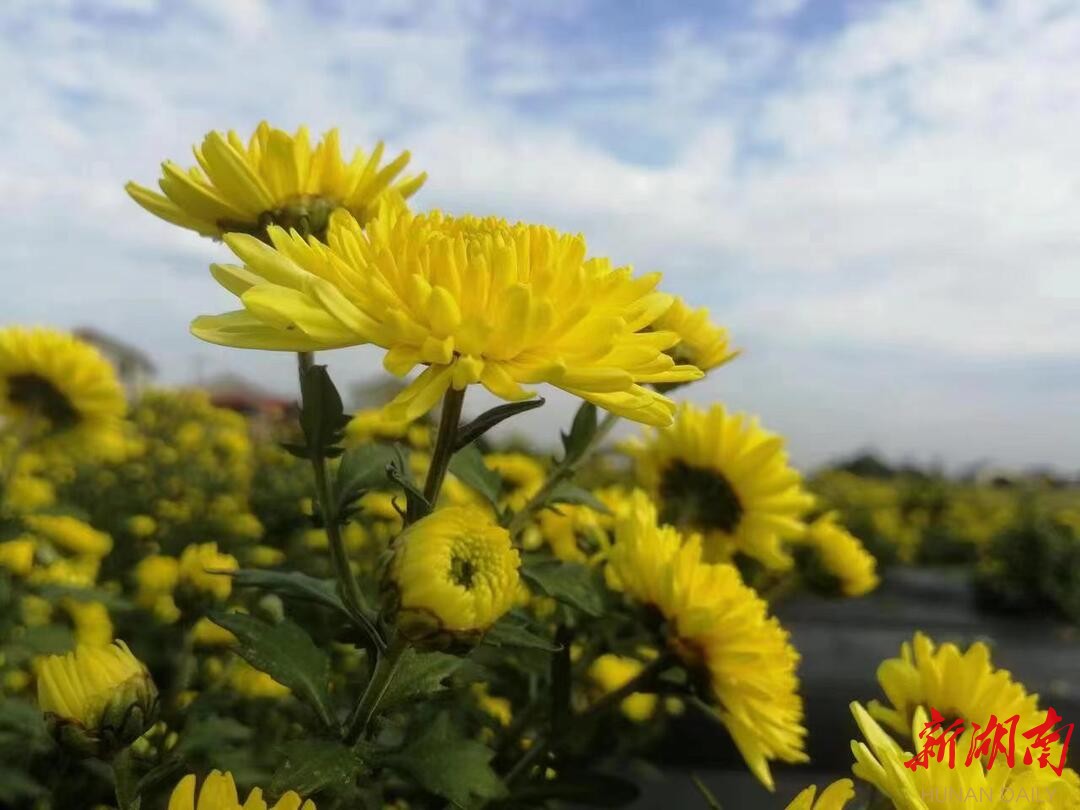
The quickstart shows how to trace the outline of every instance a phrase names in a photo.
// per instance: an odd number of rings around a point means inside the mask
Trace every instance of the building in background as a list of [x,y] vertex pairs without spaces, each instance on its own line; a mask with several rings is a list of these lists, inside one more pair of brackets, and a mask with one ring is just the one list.
[[157,370],[154,364],[146,354],[139,349],[92,327],[81,327],[74,330],[75,336],[97,348],[114,366],[129,399],[135,399],[152,380]]

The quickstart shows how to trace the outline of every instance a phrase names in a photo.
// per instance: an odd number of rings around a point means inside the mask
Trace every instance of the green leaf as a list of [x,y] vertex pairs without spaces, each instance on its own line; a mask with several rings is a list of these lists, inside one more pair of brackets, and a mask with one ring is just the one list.
[[302,407],[300,415],[300,422],[308,449],[318,457],[325,457],[335,455],[331,451],[344,436],[344,428],[349,420],[345,414],[341,398],[324,365],[313,365],[304,372],[301,379]]
[[35,588],[36,594],[54,603],[65,597],[70,597],[76,601],[92,601],[101,603],[111,612],[117,612],[133,610],[135,606],[129,601],[101,588],[90,587],[86,588],[74,586],[55,584],[45,584]]
[[0,765],[0,806],[9,807],[15,807],[20,805],[21,800],[31,800],[45,796],[48,792],[45,787],[38,783],[21,770]]
[[532,632],[524,622],[516,620],[511,616],[507,616],[495,624],[484,636],[483,643],[494,647],[512,647],[543,650],[547,652],[556,652],[561,648],[549,639]]
[[485,746],[463,735],[451,725],[448,715],[441,714],[401,751],[383,758],[386,764],[409,775],[424,789],[448,800],[458,807],[469,807],[505,795],[505,787],[489,764],[495,753]]
[[605,608],[605,590],[595,571],[584,565],[547,559],[535,559],[526,562],[521,569],[522,576],[549,596],[594,618],[603,617]]
[[271,784],[271,793],[279,794],[292,790],[306,796],[328,788],[345,788],[354,782],[363,767],[363,763],[355,751],[338,741],[313,739],[293,741],[283,747],[284,759],[280,767],[274,774]]
[[452,458],[449,464],[449,471],[467,485],[478,492],[490,502],[497,505],[501,493],[502,483],[500,476],[494,471],[487,467],[479,450],[473,443],[459,450]]
[[562,480],[554,487],[548,497],[545,506],[560,503],[574,505],[584,505],[602,514],[611,514],[610,509],[591,492],[566,480]]
[[61,654],[72,650],[76,643],[71,629],[63,625],[55,624],[47,624],[28,628],[15,640],[9,643],[5,651],[8,664],[12,666],[19,666],[35,656]]
[[553,780],[537,781],[514,792],[513,799],[528,804],[539,804],[549,800],[559,800],[577,805],[612,808],[624,806],[636,800],[640,795],[640,789],[632,782],[612,775],[591,771],[562,772],[561,768]]
[[351,503],[366,491],[378,488],[385,488],[389,482],[387,474],[387,467],[395,458],[395,452],[391,447],[381,444],[368,444],[361,446],[347,449],[341,458],[334,481],[334,498],[339,510]]
[[418,699],[427,699],[446,689],[445,681],[462,665],[463,659],[441,652],[419,652],[409,647],[402,655],[395,676],[391,681],[380,703],[380,707],[384,711]]
[[35,751],[50,747],[50,737],[42,714],[37,707],[29,702],[13,698],[0,698],[0,741],[17,740],[22,751],[30,750]]
[[272,625],[244,614],[215,611],[209,615],[213,622],[237,635],[238,643],[233,649],[254,667],[266,673],[281,684],[290,688],[295,695],[310,704],[325,725],[333,726],[333,708],[328,693],[329,661],[325,653],[316,646],[308,634],[301,628],[288,620]]
[[598,424],[596,406],[589,402],[583,402],[576,413],[569,434],[561,433],[561,438],[564,449],[564,458],[562,463],[573,463],[580,459],[591,443],[597,431]]
[[232,718],[215,715],[208,715],[188,722],[182,732],[176,751],[187,758],[196,757],[229,745],[246,745],[253,737],[253,729]]
[[454,450],[458,451],[482,436],[489,430],[504,420],[521,413],[541,407],[546,401],[541,397],[534,399],[508,403],[494,407],[485,412],[469,423],[459,428],[456,437]]
[[421,489],[413,479],[408,467],[406,460],[405,452],[401,446],[394,444],[395,461],[387,468],[387,474],[390,479],[404,490],[406,501],[406,510],[405,521],[407,525],[412,523],[432,512],[432,505],[428,502]]
[[296,571],[273,571],[257,569],[239,569],[231,573],[237,587],[250,587],[274,593],[283,598],[319,604],[337,611],[345,616],[349,615],[337,591],[337,584],[335,580],[321,579]]

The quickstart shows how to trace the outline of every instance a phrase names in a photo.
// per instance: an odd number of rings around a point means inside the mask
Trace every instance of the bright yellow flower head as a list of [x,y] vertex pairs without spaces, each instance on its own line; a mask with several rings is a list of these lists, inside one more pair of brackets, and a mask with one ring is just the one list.
[[146,668],[130,651],[124,642],[119,641],[107,646],[79,646],[71,653],[46,657],[37,666],[38,702],[40,709],[56,724],[62,740],[78,744],[87,753],[99,746],[129,743],[140,735],[151,725],[157,702],[157,691]]
[[679,340],[669,331],[646,331],[670,305],[671,297],[655,290],[660,274],[633,277],[629,268],[613,269],[607,259],[587,259],[584,240],[545,227],[472,217],[453,218],[437,212],[420,216],[388,205],[364,228],[351,216],[338,212],[332,217],[326,245],[279,228],[268,230],[273,248],[248,235],[232,234],[224,239],[245,266],[216,265],[211,269],[220,283],[242,300],[243,310],[195,319],[192,333],[209,342],[243,348],[308,351],[371,343],[387,349],[383,364],[392,373],[403,376],[419,364],[428,367],[387,406],[389,419],[413,420],[429,412],[448,388],[480,383],[500,399],[521,400],[531,395],[521,384],[549,383],[632,420],[659,425],[670,424],[674,403],[641,384],[688,381],[702,376],[693,366],[677,366],[664,352]]
[[136,600],[139,605],[145,607],[152,607],[156,599],[163,594],[172,594],[178,584],[180,575],[180,562],[175,558],[164,555],[151,555],[142,559],[136,564],[133,574],[137,588]]
[[73,598],[64,598],[61,602],[61,606],[68,614],[72,622],[76,643],[80,645],[98,647],[106,645],[113,641],[113,625],[108,610],[103,603],[95,601],[80,601]]
[[17,576],[28,576],[33,569],[36,546],[36,541],[32,538],[24,535],[4,542],[0,542],[0,568],[4,568]]
[[[621,688],[638,675],[645,668],[643,663],[634,658],[612,654],[605,654],[598,657],[589,667],[588,674],[591,681],[598,687],[602,694],[613,692]],[[635,722],[647,722],[655,713],[658,701],[657,695],[648,693],[633,693],[621,702],[620,709],[627,718]]]
[[848,779],[840,779],[828,786],[817,798],[815,803],[816,786],[810,786],[805,789],[787,806],[786,810],[844,810],[847,804],[854,796],[854,783]]
[[669,351],[677,362],[686,363],[697,367],[706,372],[726,363],[738,355],[738,351],[731,347],[727,330],[712,323],[707,309],[702,307],[693,311],[681,297],[675,297],[671,307],[652,325],[655,329],[673,331],[679,336],[679,342]]
[[232,689],[240,694],[250,698],[282,699],[290,694],[290,689],[274,680],[270,675],[253,667],[241,659],[232,661],[227,674],[227,683]]
[[135,537],[144,538],[151,536],[157,529],[157,524],[153,517],[139,514],[131,516],[127,521],[127,528]]
[[796,669],[799,657],[778,621],[767,614],[767,604],[750,588],[743,583],[736,568],[729,564],[710,564],[703,561],[700,537],[685,538],[671,526],[658,526],[656,508],[643,493],[635,493],[633,507],[619,517],[607,572],[611,585],[637,601],[655,608],[668,621],[668,644],[688,667],[707,675],[718,718],[724,723],[754,775],[772,790],[769,761],[805,762],[803,712]]
[[435,628],[457,635],[469,635],[484,632],[514,605],[518,588],[520,559],[506,530],[496,524],[484,510],[474,507],[447,507],[438,510],[409,526],[396,540],[389,575],[398,599],[398,626],[406,636],[425,635]]
[[502,504],[513,511],[521,510],[530,499],[544,485],[546,478],[545,466],[537,458],[522,453],[489,453],[484,456],[485,466],[498,473],[503,483]]
[[191,639],[194,645],[201,647],[229,647],[237,642],[236,636],[230,631],[219,625],[207,617],[201,617],[193,626],[191,632]]
[[709,559],[724,560],[738,552],[749,555],[771,569],[787,569],[792,560],[781,541],[799,537],[805,530],[800,518],[813,504],[813,497],[803,490],[801,475],[789,465],[782,437],[764,430],[757,421],[740,414],[729,414],[721,404],[714,405],[707,411],[688,403],[681,404],[673,424],[626,445],[635,460],[637,477],[659,503],[661,520],[685,531],[700,532],[705,538]]
[[839,582],[840,591],[846,596],[853,597],[861,596],[875,589],[879,584],[876,559],[864,547],[861,542],[837,522],[837,512],[827,512],[808,526],[807,539],[816,551],[825,570]]
[[17,424],[44,447],[86,455],[106,455],[113,451],[120,436],[120,421],[126,409],[125,398],[113,367],[95,348],[69,334],[42,328],[9,327],[0,330],[0,416]]
[[332,211],[345,208],[363,222],[372,216],[379,202],[389,193],[405,199],[419,189],[426,178],[424,174],[393,184],[410,159],[406,151],[380,169],[384,145],[378,144],[370,157],[358,148],[349,162],[342,157],[337,129],[331,130],[313,148],[306,127],[300,127],[294,136],[261,122],[246,145],[236,132],[210,132],[194,151],[199,167],[186,170],[166,160],[159,183],[164,196],[129,181],[126,188],[131,197],[149,212],[173,224],[215,238],[229,232],[243,232],[262,237],[268,225],[297,228],[322,238]]
[[290,791],[285,794],[273,805],[269,806],[264,799],[260,788],[253,789],[243,804],[239,800],[235,783],[231,773],[214,770],[206,778],[201,788],[197,790],[197,777],[193,774],[187,775],[179,782],[171,795],[167,810],[316,810],[315,804],[310,800],[305,801],[295,792]]
[[179,563],[179,583],[195,590],[209,594],[221,602],[227,599],[231,592],[233,578],[224,572],[234,571],[239,567],[236,559],[231,555],[219,552],[216,543],[192,544],[183,550]]
[[113,544],[111,536],[98,530],[78,519],[67,515],[29,515],[24,518],[25,525],[35,534],[51,543],[75,554],[101,558],[105,556],[111,551]]

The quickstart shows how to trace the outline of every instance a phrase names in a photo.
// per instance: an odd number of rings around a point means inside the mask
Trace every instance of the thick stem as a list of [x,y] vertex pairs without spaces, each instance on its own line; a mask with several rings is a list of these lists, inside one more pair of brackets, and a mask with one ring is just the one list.
[[354,709],[346,724],[345,741],[349,744],[355,744],[367,735],[371,722],[377,713],[380,705],[397,671],[408,644],[399,636],[392,639],[384,653],[378,656],[371,677],[359,702]]
[[572,461],[565,458],[553,468],[544,484],[526,504],[523,508],[514,514],[507,527],[511,537],[516,537],[527,525],[532,515],[542,509],[557,486],[566,480],[570,479],[585,462],[590,459],[617,423],[620,417],[611,412],[607,412],[599,424],[589,444],[582,453]]
[[450,386],[444,397],[441,416],[434,450],[424,489],[425,498],[433,507],[440,492],[450,461],[453,456],[465,393],[465,389],[458,390]]

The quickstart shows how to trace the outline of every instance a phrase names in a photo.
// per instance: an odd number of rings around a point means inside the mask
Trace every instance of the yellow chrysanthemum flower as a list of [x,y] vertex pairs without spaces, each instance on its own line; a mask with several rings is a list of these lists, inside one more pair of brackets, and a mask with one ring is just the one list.
[[517,511],[523,508],[540,489],[546,481],[546,468],[538,459],[523,453],[489,453],[484,456],[485,466],[498,473],[503,483],[501,503],[504,507]]
[[467,636],[484,632],[514,605],[518,589],[520,559],[505,528],[496,524],[484,510],[474,507],[447,507],[438,510],[409,526],[395,541],[389,576],[397,603],[397,625],[406,637],[424,637],[441,631]]
[[304,800],[292,790],[286,793],[271,807],[263,798],[262,789],[253,788],[243,805],[239,800],[235,783],[231,773],[214,770],[208,775],[199,790],[195,774],[186,775],[177,785],[171,795],[167,810],[316,810],[316,805],[310,800]]
[[0,567],[5,569],[17,576],[28,576],[33,569],[36,546],[36,541],[32,538],[24,535],[4,542],[0,542]]
[[220,601],[227,599],[232,590],[232,578],[227,572],[236,570],[239,566],[237,560],[231,555],[219,552],[217,543],[191,544],[183,550],[179,562],[179,584],[210,595]]
[[610,553],[607,573],[610,585],[636,600],[657,610],[668,621],[668,644],[688,668],[701,671],[708,679],[718,718],[728,729],[752,772],[770,791],[773,786],[768,761],[805,762],[804,744],[803,709],[796,669],[799,657],[778,621],[767,614],[767,604],[742,581],[736,567],[726,563],[710,564],[703,561],[700,537],[685,538],[671,526],[658,526],[656,508],[643,493],[637,492],[632,507],[617,519],[615,543]]
[[173,594],[178,584],[180,576],[180,565],[178,559],[164,555],[150,555],[139,561],[134,568],[133,575],[136,586],[135,602],[139,606],[152,612],[160,622],[170,624],[179,618],[180,612],[174,601]]
[[408,420],[397,420],[390,418],[384,408],[369,408],[356,411],[351,418],[346,426],[345,431],[346,440],[351,444],[359,445],[382,439],[401,439],[406,437],[412,422]]
[[389,194],[405,199],[419,189],[427,176],[422,174],[393,184],[410,159],[407,151],[380,169],[384,146],[380,142],[370,156],[358,149],[347,163],[341,153],[338,130],[330,130],[313,149],[307,127],[300,127],[294,136],[261,122],[246,146],[236,132],[209,132],[194,153],[199,166],[186,170],[167,160],[162,166],[161,195],[130,181],[125,189],[140,206],[166,221],[214,238],[233,231],[263,236],[268,225],[296,228],[322,239],[332,211],[343,207],[364,223],[372,216],[380,200]]
[[37,664],[38,704],[54,726],[61,741],[86,753],[129,743],[138,737],[152,724],[157,702],[157,691],[147,670],[121,640],[106,646],[78,646],[73,652],[46,657]]
[[100,566],[100,558],[80,556],[72,558],[58,559],[42,567],[34,569],[30,576],[30,581],[35,584],[48,584],[79,588],[89,588],[95,584]]
[[89,455],[106,455],[112,452],[120,439],[120,421],[126,409],[125,398],[113,367],[96,349],[69,334],[42,328],[9,327],[0,330],[0,416],[12,423],[39,447],[80,454],[84,458]]
[[762,429],[756,420],[741,414],[729,414],[721,404],[714,405],[707,411],[688,403],[681,404],[672,425],[626,444],[635,461],[637,477],[659,503],[661,520],[683,530],[702,533],[711,560],[724,560],[739,552],[755,558],[769,568],[782,570],[791,566],[792,558],[782,545],[782,540],[800,537],[805,529],[800,517],[813,505],[813,498],[803,489],[801,475],[789,465],[782,437]]
[[[621,688],[640,674],[644,667],[643,663],[634,658],[612,654],[603,654],[593,661],[588,670],[588,677],[599,689],[602,695],[613,692]],[[620,702],[620,710],[628,719],[639,723],[648,721],[655,714],[658,702],[658,696],[650,693],[633,693]]]
[[817,790],[816,786],[810,786],[800,792],[792,802],[787,806],[786,810],[844,810],[847,804],[854,796],[854,783],[848,779],[841,779],[834,782],[822,791],[815,802]]
[[875,589],[879,583],[876,560],[855,537],[837,522],[837,512],[828,512],[817,519],[807,527],[806,540],[816,551],[824,569],[838,581],[841,594],[850,597],[861,596]]
[[86,523],[74,517],[66,515],[42,515],[27,515],[22,521],[32,532],[51,543],[75,554],[101,558],[107,555],[112,550],[113,542],[109,534],[95,529]]
[[250,698],[259,699],[280,699],[286,697],[290,694],[290,689],[276,681],[268,674],[257,669],[241,659],[235,659],[228,669],[227,680],[229,687],[240,694]]
[[664,352],[679,340],[671,331],[645,331],[670,306],[671,297],[655,290],[660,274],[633,277],[629,268],[613,269],[607,259],[585,259],[585,240],[543,227],[475,217],[453,218],[438,212],[418,216],[387,204],[365,228],[342,211],[333,215],[325,244],[275,227],[268,231],[273,248],[248,235],[232,234],[224,239],[245,266],[214,265],[212,271],[220,283],[242,300],[243,310],[195,319],[192,333],[209,342],[243,348],[308,351],[371,343],[388,350],[383,363],[390,372],[403,376],[419,364],[428,367],[388,405],[389,419],[413,420],[429,412],[451,386],[459,391],[477,382],[502,399],[521,400],[531,396],[521,384],[549,383],[629,419],[656,425],[670,424],[674,404],[642,383],[690,381],[703,373],[692,366],[677,366]]
[[[977,757],[968,765],[965,754],[971,742],[970,731],[957,740],[957,754],[953,768],[946,762],[931,761],[928,766],[911,769],[904,766],[914,754],[904,749],[877,724],[861,705],[855,702],[850,706],[866,742],[852,741],[852,748],[856,761],[853,770],[854,775],[870,783],[899,810],[942,810],[959,807],[973,801],[992,810],[1007,810],[1025,802],[1038,803],[1050,810],[1076,808],[1080,797],[1072,773],[1069,779],[1060,778],[1049,769],[1009,768],[1000,758],[992,768],[985,768]],[[915,738],[927,720],[927,714],[921,708],[915,712],[912,727],[905,732]]]
[[472,683],[471,691],[478,707],[501,726],[505,727],[509,726],[513,718],[513,709],[511,701],[504,697],[491,695],[488,683]]
[[675,332],[679,337],[679,342],[669,350],[676,362],[689,364],[707,372],[735,358],[739,352],[731,347],[727,330],[712,323],[707,309],[703,307],[692,310],[681,297],[676,296],[670,308],[653,324],[653,328]]
[[201,617],[193,626],[191,632],[191,638],[193,645],[201,647],[227,647],[236,643],[237,639],[233,633],[206,617]]
[[72,598],[63,598],[60,603],[62,608],[66,611],[72,622],[76,643],[83,646],[98,647],[106,645],[113,641],[114,628],[107,607],[99,601],[82,601]]
[[593,495],[610,511],[606,514],[585,505],[573,505],[559,504],[557,509],[545,509],[536,517],[542,539],[547,542],[554,556],[564,561],[586,564],[598,564],[604,560],[611,545],[611,536],[617,516],[632,506],[631,492],[620,486],[610,486],[594,490]]
[[157,529],[157,524],[152,516],[139,514],[131,516],[126,522],[127,528],[130,533],[136,537],[141,538],[151,537]]

